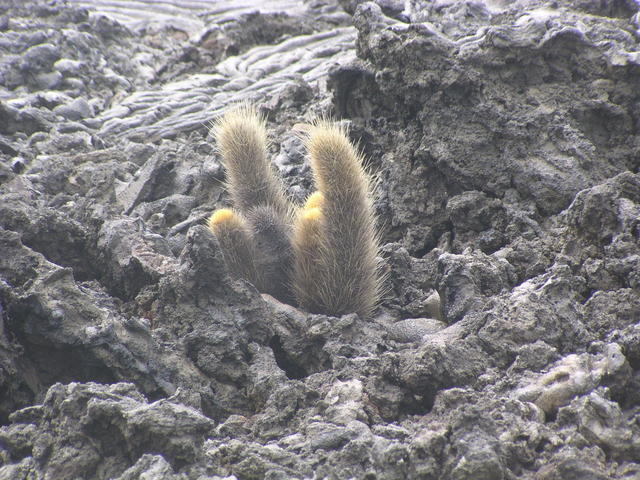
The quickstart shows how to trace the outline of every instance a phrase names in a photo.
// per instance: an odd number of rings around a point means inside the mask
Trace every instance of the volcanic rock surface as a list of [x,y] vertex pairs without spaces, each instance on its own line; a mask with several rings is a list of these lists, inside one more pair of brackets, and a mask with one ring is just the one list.
[[[640,8],[633,0],[340,1],[97,1],[39,2],[7,0],[0,7],[0,479],[315,479],[595,480],[640,478]],[[325,114],[345,122],[379,180],[375,205],[382,233],[387,293],[374,318],[315,316],[261,294],[250,283],[230,280],[215,238],[202,224],[210,211],[228,204],[222,167],[207,127],[224,109],[238,101],[251,101],[268,120],[271,156],[292,197],[301,202],[313,189],[308,161],[294,126]]]

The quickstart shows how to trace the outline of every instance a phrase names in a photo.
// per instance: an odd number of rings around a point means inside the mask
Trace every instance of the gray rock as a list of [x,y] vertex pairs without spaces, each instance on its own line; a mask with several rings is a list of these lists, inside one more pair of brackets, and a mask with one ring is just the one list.
[[449,474],[452,479],[461,480],[482,479],[486,480],[501,479],[505,478],[505,469],[503,465],[501,448],[494,432],[494,428],[491,421],[482,417],[480,413],[471,411],[454,424],[454,435],[452,446],[457,455],[454,461],[450,461],[451,469]]
[[407,319],[396,322],[388,327],[388,332],[391,339],[403,343],[420,341],[425,335],[436,333],[446,327],[444,323],[434,319],[418,318],[416,319]]
[[53,68],[58,71],[64,75],[78,75],[81,71],[84,66],[82,62],[77,60],[73,60],[68,58],[61,58],[54,63]]
[[[249,10],[238,2],[222,2],[218,10],[205,9],[202,2],[128,2],[125,10],[107,0],[68,4],[37,1],[0,6],[0,436],[0,479],[108,478],[231,479],[628,479],[640,476],[638,416],[640,401],[640,193],[637,114],[640,59],[637,38],[639,6],[632,0],[492,2],[363,1],[263,2]],[[210,122],[236,101],[252,101],[267,119],[270,155],[295,203],[315,189],[298,126],[324,115],[342,120],[378,182],[374,205],[379,219],[386,295],[373,317],[311,315],[229,277],[217,242],[204,224],[212,211],[228,204],[220,156],[208,132]]]
[[566,213],[566,222],[574,228],[578,236],[593,245],[601,248],[616,240],[616,237],[628,232],[634,228],[638,217],[638,205],[640,201],[640,178],[630,172],[625,172],[600,185],[578,193]]
[[184,477],[180,475],[175,475],[171,465],[161,455],[145,454],[139,458],[137,462],[117,477],[117,480],[135,480],[141,478],[152,480],[179,479]]
[[35,462],[30,456],[17,463],[11,464],[0,467],[0,479],[5,480],[27,480],[33,477],[35,470]]
[[345,444],[349,442],[351,436],[348,430],[343,427],[316,423],[312,423],[307,428],[307,434],[311,438],[310,447],[312,450],[316,450],[320,449],[325,450],[333,450],[342,448]]
[[176,194],[151,202],[145,202],[140,204],[131,212],[133,216],[139,216],[147,222],[151,221],[157,228],[150,227],[157,233],[167,233],[169,228],[187,219],[190,213],[196,206],[196,199],[192,196]]
[[601,449],[592,448],[587,452],[582,452],[576,447],[570,449],[564,450],[555,456],[554,460],[550,465],[542,467],[539,471],[539,478],[545,480],[575,479],[602,480],[609,478],[605,468],[603,459],[604,453]]
[[437,288],[441,297],[443,317],[444,321],[450,324],[459,320],[468,313],[479,310],[489,298],[507,290],[513,282],[512,267],[505,259],[490,257],[480,253],[464,252],[463,254],[457,255],[445,253],[438,257],[438,269]]
[[14,401],[19,399],[25,389],[23,376],[33,368],[27,390],[32,398],[57,379],[67,381],[82,379],[93,379],[109,383],[117,379],[135,381],[145,393],[156,395],[160,391],[170,395],[181,385],[201,383],[203,379],[191,366],[182,363],[171,350],[160,345],[152,336],[148,324],[136,318],[123,319],[116,311],[113,299],[89,284],[75,285],[71,269],[58,267],[21,244],[15,233],[3,231],[3,250],[10,253],[0,265],[0,271],[6,283],[0,283],[2,297],[6,308],[7,328],[20,338],[20,344],[31,358],[29,364],[11,367],[7,385],[16,395]]
[[640,298],[634,289],[624,288],[622,289],[606,291],[598,290],[591,296],[585,304],[586,314],[586,326],[595,333],[599,334],[603,340],[612,328],[622,330],[637,323],[637,319],[640,318]]
[[533,402],[547,414],[555,414],[559,408],[569,403],[576,396],[587,394],[606,381],[607,377],[621,377],[624,384],[628,383],[630,374],[629,366],[626,359],[622,353],[619,344],[609,344],[602,355],[594,358],[586,354],[578,355],[573,354],[566,357],[547,373],[540,376],[535,382],[521,388],[516,394],[519,399]]
[[[632,154],[634,138],[629,105],[632,78],[627,78],[614,101],[593,101],[590,95],[593,82],[608,90],[612,85],[600,74],[602,65],[581,60],[561,63],[562,69],[549,71],[549,56],[563,56],[566,51],[556,46],[565,42],[567,48],[586,48],[594,52],[600,52],[594,37],[589,41],[575,28],[582,14],[574,11],[561,20],[553,10],[538,10],[532,5],[530,14],[523,12],[498,26],[485,24],[496,13],[480,5],[475,12],[464,13],[470,7],[414,5],[410,13],[421,26],[397,23],[391,28],[376,5],[365,3],[355,13],[355,23],[360,32],[357,47],[363,62],[358,72],[344,73],[344,82],[336,77],[337,98],[350,97],[348,102],[336,105],[343,114],[362,122],[381,116],[404,118],[393,128],[394,136],[387,134],[389,124],[372,135],[388,158],[412,158],[411,162],[385,162],[390,179],[389,194],[400,202],[413,204],[417,208],[395,213],[393,226],[407,232],[406,244],[412,252],[435,244],[434,234],[445,227],[433,212],[448,199],[441,186],[450,182],[456,193],[471,190],[483,192],[493,198],[501,198],[507,190],[515,187],[526,201],[533,200],[539,210],[547,214],[559,212],[568,206],[577,192],[637,164]],[[567,90],[561,106],[551,107],[547,103],[559,93],[552,86],[586,67],[591,73],[578,87]],[[611,22],[610,28],[621,33],[613,50],[621,52],[630,47],[634,40],[621,31],[622,23]],[[359,103],[360,93],[379,91],[384,101]],[[604,118],[616,127],[616,132],[600,134],[596,118]],[[427,203],[411,202],[425,186],[429,194]],[[534,123],[551,134],[544,138],[531,134]],[[504,88],[501,79],[491,77],[499,72],[512,76]],[[518,78],[513,68],[516,64],[528,71],[528,76]],[[487,107],[500,97],[508,109]],[[508,49],[517,59],[514,65],[503,55]],[[603,51],[603,61],[615,64],[615,60]],[[593,24],[595,36],[608,35]],[[526,93],[523,97],[516,92],[519,87]],[[402,48],[409,41],[415,48]]]
[[[52,478],[61,475],[88,476],[97,470],[102,472],[101,477],[111,477],[124,471],[123,455],[136,459],[144,457],[147,452],[159,454],[177,467],[193,460],[208,433],[213,426],[213,422],[195,410],[180,404],[165,400],[149,403],[129,384],[116,384],[108,386],[93,383],[83,384],[72,383],[66,386],[55,384],[49,390],[35,418],[31,412],[16,411],[13,416],[14,425],[2,428],[3,432],[20,425],[31,430],[29,442],[20,448],[30,450],[35,462],[29,474]],[[19,456],[21,451],[8,446],[11,456]],[[60,418],[54,413],[60,410],[64,412],[64,417]],[[79,440],[90,437],[92,442],[83,442]],[[172,468],[167,465],[165,471],[169,472]],[[148,456],[143,463],[149,463]]]
[[93,111],[87,100],[81,97],[79,97],[65,105],[60,105],[53,110],[56,114],[60,115],[69,120],[80,120],[87,117],[93,116]]
[[44,43],[30,47],[25,51],[22,57],[23,62],[22,69],[32,72],[49,72],[57,60],[60,59],[60,51],[58,47],[48,43]]
[[28,135],[48,129],[50,125],[47,119],[37,110],[31,108],[17,109],[0,101],[0,133],[5,134],[14,134],[17,132],[22,132]]
[[165,275],[176,270],[177,263],[166,241],[160,236],[147,230],[144,224],[141,220],[126,218],[111,220],[103,224],[98,236],[96,247],[99,251],[98,257],[99,261],[114,268],[104,271],[105,280],[115,295],[125,298],[134,298],[143,287],[157,282]]
[[436,255],[431,255],[425,259],[416,258],[411,256],[406,249],[396,244],[386,244],[382,249],[388,274],[385,280],[386,295],[384,301],[384,306],[397,311],[403,316],[418,317],[428,317],[438,319],[442,319],[441,302],[439,294],[433,291],[436,283],[437,261]]
[[640,446],[640,431],[636,425],[629,425],[621,411],[618,403],[602,397],[602,391],[598,390],[587,395],[576,399],[568,406],[560,409],[558,416],[558,422],[576,425],[579,432],[589,441],[599,446],[605,451],[615,452],[616,457],[620,460],[632,460],[637,457]]
[[59,88],[62,82],[63,78],[62,73],[55,71],[51,72],[47,72],[39,73],[35,74],[32,78],[32,82],[37,89],[42,90],[46,90],[55,89]]

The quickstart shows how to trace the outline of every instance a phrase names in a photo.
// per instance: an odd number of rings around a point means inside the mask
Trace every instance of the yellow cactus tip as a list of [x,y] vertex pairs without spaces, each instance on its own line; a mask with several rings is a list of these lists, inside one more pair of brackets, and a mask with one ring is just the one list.
[[314,207],[310,208],[305,208],[302,213],[302,219],[306,221],[315,221],[320,219],[322,215],[321,209],[317,207]]
[[304,208],[307,209],[317,208],[321,207],[324,201],[324,196],[322,192],[316,191],[307,198]]
[[229,220],[233,218],[234,214],[232,210],[227,208],[223,208],[215,211],[210,217],[208,223],[209,227],[214,227],[212,226],[218,225]]

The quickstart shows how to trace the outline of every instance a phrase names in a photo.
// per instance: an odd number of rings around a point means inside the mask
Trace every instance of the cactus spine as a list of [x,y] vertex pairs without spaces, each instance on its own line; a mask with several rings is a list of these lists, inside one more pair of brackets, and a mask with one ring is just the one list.
[[320,192],[315,192],[307,200],[303,208],[299,209],[294,228],[294,233],[292,241],[294,260],[292,276],[292,283],[294,294],[299,305],[310,311],[322,311],[322,305],[318,303],[316,294],[317,282],[320,277],[321,266],[319,256],[322,243],[323,220],[321,208],[323,196]]
[[265,122],[250,105],[242,105],[231,110],[218,121],[213,127],[214,135],[227,175],[226,185],[233,204],[239,211],[246,212],[257,206],[269,206],[283,218],[289,216],[290,208],[281,180],[275,173],[267,158],[267,136]]
[[377,261],[378,243],[371,197],[371,180],[363,165],[363,158],[349,141],[343,128],[323,119],[308,128],[306,142],[317,190],[295,214],[284,192],[283,184],[267,160],[265,123],[251,107],[244,105],[230,111],[214,127],[214,134],[227,174],[227,187],[233,203],[239,214],[225,208],[213,214],[209,223],[210,229],[218,238],[231,272],[252,282],[259,290],[271,294],[284,301],[296,300],[301,307],[315,313],[338,315],[355,312],[363,316],[371,315],[378,301],[382,283]]
[[[314,270],[314,278],[299,278],[294,281],[312,285],[306,289],[312,300],[297,297],[301,304],[310,310],[338,315],[353,312],[366,316],[370,315],[378,302],[381,286],[377,257],[378,251],[378,242],[374,219],[371,195],[371,180],[364,168],[362,157],[348,140],[345,130],[338,125],[323,120],[309,127],[306,143],[316,186],[322,194],[321,215],[318,220],[319,238],[317,257],[318,268]],[[299,236],[296,230],[294,238]]]

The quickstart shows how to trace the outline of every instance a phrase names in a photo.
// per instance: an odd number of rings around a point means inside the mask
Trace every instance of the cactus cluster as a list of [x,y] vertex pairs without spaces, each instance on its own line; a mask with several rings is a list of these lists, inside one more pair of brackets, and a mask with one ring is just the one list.
[[247,279],[260,290],[288,303],[295,303],[309,312],[338,315],[355,312],[363,316],[371,315],[380,297],[382,281],[378,264],[378,243],[371,197],[371,180],[364,167],[362,157],[348,139],[344,128],[327,120],[317,121],[305,131],[305,142],[317,191],[310,195],[303,206],[296,206],[287,197],[281,180],[268,161],[266,126],[264,121],[251,106],[242,105],[230,111],[214,124],[213,134],[226,171],[226,184],[234,209],[225,208],[215,211],[209,219],[209,228],[217,238],[229,271],[234,277]]

